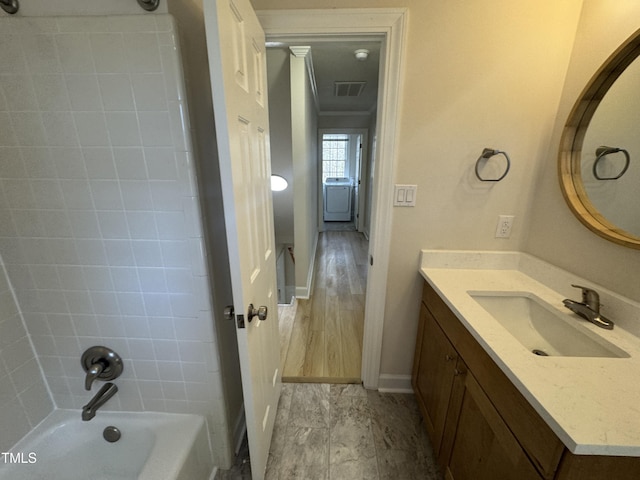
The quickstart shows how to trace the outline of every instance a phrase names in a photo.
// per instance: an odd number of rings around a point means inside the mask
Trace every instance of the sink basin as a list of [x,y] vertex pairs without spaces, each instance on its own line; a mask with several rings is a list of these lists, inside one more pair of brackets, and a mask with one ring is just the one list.
[[489,313],[520,342],[523,346],[536,355],[546,356],[593,357],[626,358],[630,356],[618,347],[580,325],[581,320],[569,313],[565,314],[529,292],[491,292],[475,291],[468,294]]

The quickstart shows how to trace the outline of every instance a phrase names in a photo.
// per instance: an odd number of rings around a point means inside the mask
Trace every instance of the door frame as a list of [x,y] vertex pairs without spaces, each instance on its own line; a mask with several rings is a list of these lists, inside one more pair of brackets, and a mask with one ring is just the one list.
[[388,9],[365,8],[351,9],[258,10],[256,13],[269,40],[303,37],[326,40],[328,36],[347,36],[355,38],[377,36],[382,39],[379,79],[379,90],[376,126],[376,173],[373,188],[371,231],[369,250],[370,265],[367,280],[361,378],[366,389],[377,389],[379,382],[388,270],[390,258],[393,188],[397,163],[398,129],[401,100],[401,88],[403,77],[403,61],[405,53],[408,10],[404,8]]

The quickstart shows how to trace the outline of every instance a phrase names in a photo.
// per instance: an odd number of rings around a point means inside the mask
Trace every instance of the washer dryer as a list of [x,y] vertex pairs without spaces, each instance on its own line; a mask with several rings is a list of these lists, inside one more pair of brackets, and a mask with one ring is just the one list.
[[351,221],[352,186],[352,182],[349,178],[337,177],[328,177],[323,185],[324,221]]

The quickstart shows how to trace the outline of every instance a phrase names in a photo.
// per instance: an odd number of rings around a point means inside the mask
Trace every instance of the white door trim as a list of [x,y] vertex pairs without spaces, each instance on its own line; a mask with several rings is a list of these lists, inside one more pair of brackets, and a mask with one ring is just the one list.
[[362,368],[361,377],[366,388],[377,389],[379,381],[388,269],[390,256],[393,189],[397,160],[397,145],[400,98],[403,73],[403,63],[406,40],[407,9],[366,9],[300,10],[265,10],[256,12],[268,39],[292,37],[363,36],[379,36],[383,38],[383,47],[381,53],[376,141],[376,173],[374,181],[371,234],[369,252],[375,263],[369,268],[366,296]]

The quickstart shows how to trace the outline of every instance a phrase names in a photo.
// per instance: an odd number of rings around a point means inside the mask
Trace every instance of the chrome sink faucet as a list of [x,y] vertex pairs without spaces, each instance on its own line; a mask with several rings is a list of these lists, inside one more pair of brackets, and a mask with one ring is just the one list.
[[606,318],[600,314],[600,309],[601,305],[599,299],[599,294],[594,290],[590,288],[572,284],[573,287],[578,288],[582,290],[582,302],[578,302],[573,300],[568,299],[562,300],[565,307],[599,327],[610,330],[614,328],[614,322]]

